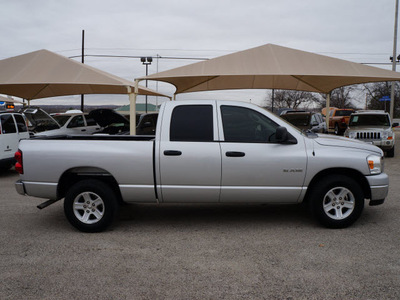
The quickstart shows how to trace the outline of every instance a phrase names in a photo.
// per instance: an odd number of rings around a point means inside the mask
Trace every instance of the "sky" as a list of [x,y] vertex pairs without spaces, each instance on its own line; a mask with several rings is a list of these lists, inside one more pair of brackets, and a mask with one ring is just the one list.
[[[85,30],[85,63],[118,76],[131,80],[145,75],[146,69],[138,57],[143,56],[153,56],[153,63],[147,67],[150,74],[197,62],[201,59],[212,58],[270,43],[361,63],[388,63],[393,51],[395,0],[246,0],[192,0],[188,1],[178,0],[56,0],[0,0],[0,60],[42,49],[46,49],[68,57],[81,56],[82,30]],[[191,93],[180,94],[176,99],[222,99],[250,101],[261,105],[265,103],[267,90],[246,90]],[[129,104],[128,95],[85,95],[85,104]],[[35,100],[34,104],[61,103],[80,104],[80,96],[63,97]],[[171,96],[176,88],[168,84],[149,82],[149,87]],[[134,58],[96,57],[91,55],[138,56]],[[158,104],[167,99],[148,97],[149,102]],[[390,69],[391,65],[373,65],[379,67]],[[143,96],[137,102],[145,101]],[[172,57],[180,59],[166,59]]]

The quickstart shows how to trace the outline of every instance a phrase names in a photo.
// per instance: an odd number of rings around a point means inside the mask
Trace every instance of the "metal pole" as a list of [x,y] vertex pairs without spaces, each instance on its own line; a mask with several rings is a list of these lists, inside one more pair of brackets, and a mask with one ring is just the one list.
[[271,107],[272,105],[271,109],[273,113],[274,111],[274,96],[275,92],[274,94],[274,89],[272,89],[272,102],[271,100],[272,104]]
[[330,108],[331,92],[330,92],[326,94],[326,122],[327,130],[329,133],[329,124]]
[[[396,0],[395,13],[394,35],[393,48],[393,53],[392,70],[396,72],[397,54],[397,38],[398,18],[398,8],[399,0]],[[391,88],[390,108],[390,114],[391,120],[393,120],[394,112],[395,89],[395,83],[393,80]]]
[[[156,57],[157,57],[156,73],[160,72],[159,71],[159,60],[160,56],[158,53]],[[156,111],[158,111],[158,96],[156,96]],[[156,90],[158,93],[158,81],[156,81]]]
[[[145,95],[145,111],[147,114],[148,110],[148,97],[149,96]],[[148,64],[144,65],[146,66],[146,77],[148,76]],[[148,87],[148,82],[146,78],[145,84],[146,88]]]
[[[85,31],[83,29],[82,32],[82,49],[81,62],[84,63],[84,35]],[[81,94],[81,110],[83,113],[84,109],[84,94]]]

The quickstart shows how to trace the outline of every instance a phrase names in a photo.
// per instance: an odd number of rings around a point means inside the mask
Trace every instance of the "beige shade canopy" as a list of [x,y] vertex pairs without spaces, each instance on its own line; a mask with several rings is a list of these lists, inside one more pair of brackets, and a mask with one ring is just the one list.
[[307,52],[270,44],[265,45],[181,67],[140,78],[137,80],[156,80],[171,83],[176,87],[176,94],[188,92],[230,89],[282,89],[329,93],[334,89],[343,86],[362,83],[388,81],[400,81],[399,73],[378,68]]
[[[46,50],[40,50],[22,55],[0,60],[0,93],[20,97],[29,100],[50,97],[83,94],[129,94],[134,92],[134,82],[129,81],[57,54]],[[168,97],[150,89],[139,86],[138,94]]]

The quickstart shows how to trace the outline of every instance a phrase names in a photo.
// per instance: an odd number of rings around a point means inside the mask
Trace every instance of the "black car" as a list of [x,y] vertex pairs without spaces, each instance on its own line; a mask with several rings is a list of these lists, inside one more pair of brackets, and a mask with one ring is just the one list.
[[[96,133],[108,134],[113,135],[129,135],[130,131],[130,120],[124,116],[110,109],[97,109],[89,112],[89,117],[93,118],[98,124],[104,128],[102,131]],[[142,115],[138,114],[136,116],[136,135],[155,135],[158,113],[147,113]]]
[[304,112],[294,111],[290,111],[285,114],[281,115],[281,117],[293,125],[302,130],[310,130],[314,132],[321,133],[327,133],[326,123],[323,117],[320,113]]

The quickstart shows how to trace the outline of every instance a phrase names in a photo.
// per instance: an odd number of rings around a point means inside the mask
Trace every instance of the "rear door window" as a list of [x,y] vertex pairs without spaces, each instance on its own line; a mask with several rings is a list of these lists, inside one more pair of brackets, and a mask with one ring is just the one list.
[[170,141],[185,141],[192,142],[213,141],[213,105],[182,105],[174,108],[171,119],[170,134]]
[[89,118],[88,116],[85,116],[86,120],[87,126],[97,126],[97,124],[93,118]]

